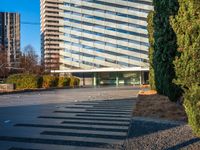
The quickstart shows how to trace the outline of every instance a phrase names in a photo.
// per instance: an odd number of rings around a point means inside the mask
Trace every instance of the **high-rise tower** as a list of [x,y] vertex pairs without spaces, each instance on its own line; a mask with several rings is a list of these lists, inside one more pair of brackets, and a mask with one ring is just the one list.
[[[148,59],[148,49],[149,45],[148,41],[147,22],[147,16],[150,10],[153,10],[152,0],[84,0],[41,0],[41,15],[42,47],[44,61],[47,68],[48,64],[54,65],[54,60],[58,66],[55,72],[93,72],[91,73],[106,72],[109,74],[113,72],[120,72],[121,76],[131,76],[130,72],[136,74],[131,77],[130,82],[132,82],[133,76],[137,76],[137,81],[141,78],[140,76],[144,71],[148,71],[149,66]],[[128,70],[129,75],[123,75],[123,70],[125,74]],[[106,77],[111,78],[111,74]],[[115,80],[114,82],[119,82]],[[125,83],[126,81],[121,82]]]
[[20,52],[20,14],[16,13],[2,12],[0,12],[0,51],[5,51],[7,55],[7,62],[9,67],[15,67],[18,65]]
[[63,17],[59,14],[64,11],[60,9],[61,8],[59,7],[63,5],[63,1],[59,0],[40,0],[41,26],[41,45],[43,62],[45,67],[46,71],[52,70],[59,69],[60,64],[59,59],[59,53],[62,48],[60,46],[60,41],[61,43],[62,39],[60,39],[60,30],[59,32],[60,27],[63,27],[60,23],[61,20],[63,20]]

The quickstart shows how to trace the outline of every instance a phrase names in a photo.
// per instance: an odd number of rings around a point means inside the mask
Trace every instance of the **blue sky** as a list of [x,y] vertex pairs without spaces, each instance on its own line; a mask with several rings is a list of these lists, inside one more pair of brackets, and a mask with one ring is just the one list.
[[[3,11],[10,12],[19,12],[21,15],[21,22],[28,22],[39,23],[40,21],[40,0],[0,0],[0,12],[5,12]],[[39,24],[35,25],[21,24],[21,47],[22,51],[23,49],[26,45],[31,44],[35,49],[38,55],[40,55],[40,26]]]

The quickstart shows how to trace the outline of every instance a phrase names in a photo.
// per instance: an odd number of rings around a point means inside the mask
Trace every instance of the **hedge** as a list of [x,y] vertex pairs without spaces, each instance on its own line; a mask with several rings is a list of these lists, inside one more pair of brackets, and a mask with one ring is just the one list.
[[59,81],[58,77],[53,76],[49,75],[44,75],[43,78],[43,82],[42,87],[44,88],[57,87],[58,85],[58,79]]
[[15,86],[17,90],[22,89],[34,89],[44,87],[42,88],[60,87],[70,86],[71,87],[79,86],[80,82],[80,79],[76,77],[73,76],[69,77],[66,76],[62,77],[58,77],[49,75],[39,76],[32,74],[16,74],[14,75],[10,75],[7,79],[6,83],[16,84],[15,85]]
[[58,86],[59,87],[71,86],[70,85],[70,77],[69,77],[63,76],[65,77],[59,77]]
[[79,85],[80,83],[80,79],[76,77],[72,76],[71,78],[70,76],[70,87],[74,87]]
[[7,78],[6,83],[8,83],[15,84],[15,88],[18,89],[31,89],[40,88],[42,85],[42,78],[39,76],[32,74],[13,74],[15,75],[11,75]]

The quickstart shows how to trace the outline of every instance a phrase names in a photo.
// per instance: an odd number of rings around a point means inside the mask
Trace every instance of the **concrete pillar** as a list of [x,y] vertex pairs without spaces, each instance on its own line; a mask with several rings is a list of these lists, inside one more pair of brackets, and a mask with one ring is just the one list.
[[140,85],[142,85],[142,72],[140,72]]
[[97,79],[96,79],[97,77],[97,73],[94,73],[93,84],[94,87],[98,86],[96,85],[97,83]]
[[117,72],[116,75],[116,86],[119,86],[119,77]]
[[83,72],[83,86],[85,86],[85,76]]
[[142,84],[146,83],[144,81],[144,72],[141,72],[142,82],[141,80]]

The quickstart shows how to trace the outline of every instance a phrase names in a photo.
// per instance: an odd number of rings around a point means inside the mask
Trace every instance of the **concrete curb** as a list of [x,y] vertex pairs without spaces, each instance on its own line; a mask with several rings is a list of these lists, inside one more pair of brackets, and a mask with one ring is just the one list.
[[60,89],[66,89],[81,88],[87,88],[85,87],[78,86],[74,87],[58,87],[46,88],[32,89],[17,90],[13,91],[4,92],[0,92],[0,95],[15,94],[24,93],[35,92],[50,91]]
[[180,121],[176,121],[164,119],[158,119],[160,118],[156,119],[158,118],[143,117],[132,117],[131,119],[131,123],[134,123],[134,120],[142,121],[147,122],[151,122],[163,124],[167,124],[180,125],[186,125],[187,123],[188,122]]

